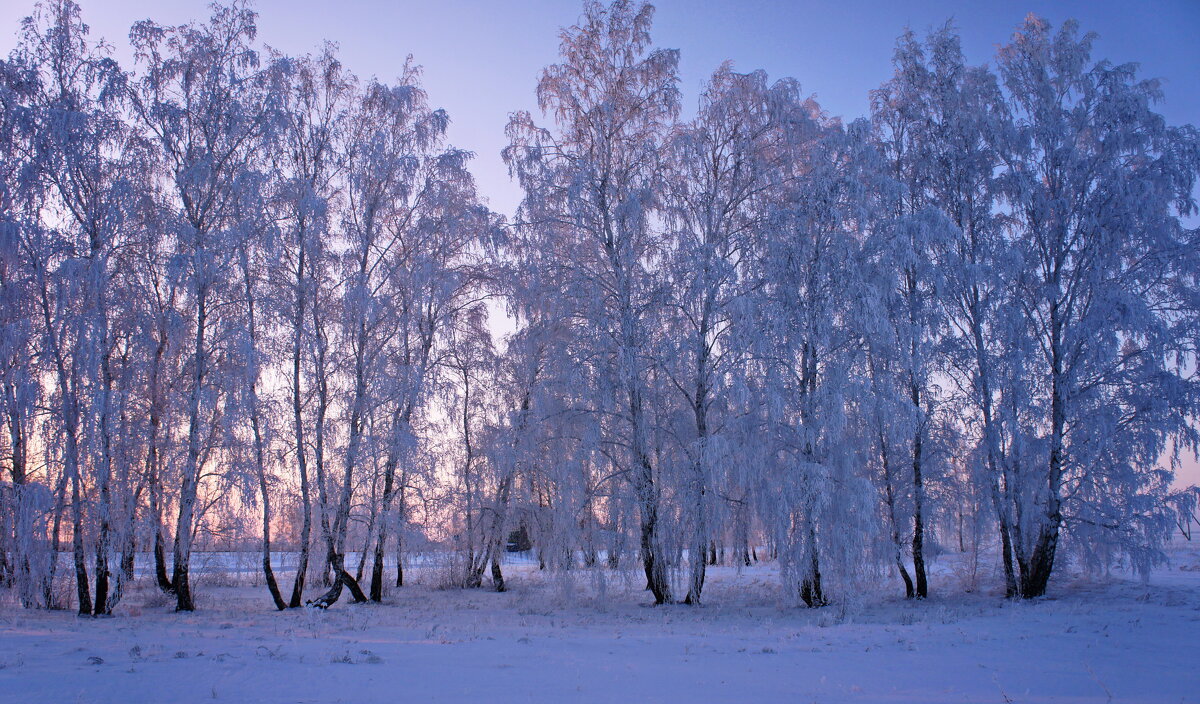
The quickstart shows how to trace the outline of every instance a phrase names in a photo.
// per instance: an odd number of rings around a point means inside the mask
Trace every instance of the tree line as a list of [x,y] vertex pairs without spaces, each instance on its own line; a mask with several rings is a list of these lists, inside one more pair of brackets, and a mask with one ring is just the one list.
[[90,33],[73,0],[46,0],[22,23],[20,43],[0,68],[0,468],[0,577],[27,607],[61,608],[73,600],[81,614],[111,614],[142,558],[181,611],[196,608],[190,568],[198,545],[260,550],[264,582],[277,609],[382,600],[417,544],[441,550],[453,585],[504,589],[503,561],[511,534],[530,540],[544,569],[638,570],[655,602],[700,604],[708,565],[778,560],[783,598],[819,607],[894,573],[909,598],[929,596],[928,562],[949,549],[996,555],[1007,597],[1037,598],[1066,559],[1099,571],[1121,563],[1145,573],[1196,507],[1196,489],[1172,490],[1173,467],[1197,450],[1200,234],[1194,223],[1200,135],[1154,112],[1162,90],[1132,66],[1092,59],[1093,35],[1029,15],[987,66],[968,65],[952,24],[898,38],[891,78],[872,92],[870,116],[848,122],[829,115],[793,81],[717,67],[689,120],[682,117],[677,52],[653,45],[651,4],[586,2],[577,24],[561,31],[560,58],[536,80],[539,115],[512,113],[503,157],[525,196],[511,219],[489,210],[468,169],[472,154],[447,144],[448,114],[432,107],[411,57],[392,83],[359,79],[341,64],[335,44],[298,58],[258,47],[254,11],[246,4],[214,5],[208,21],[166,27],[146,19],[130,29],[134,66],[123,69]]

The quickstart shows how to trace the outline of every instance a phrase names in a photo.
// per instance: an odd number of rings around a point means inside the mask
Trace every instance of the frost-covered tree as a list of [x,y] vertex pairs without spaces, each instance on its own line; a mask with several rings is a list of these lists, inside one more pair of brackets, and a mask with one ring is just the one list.
[[394,87],[372,82],[360,95],[347,131],[346,164],[346,202],[342,224],[345,249],[340,258],[342,285],[337,317],[349,375],[346,438],[343,467],[339,477],[329,476],[323,462],[317,465],[321,526],[327,562],[335,578],[330,590],[312,603],[325,607],[337,601],[344,586],[350,589],[356,603],[368,600],[357,581],[344,566],[344,554],[356,470],[363,461],[369,415],[381,401],[374,385],[385,361],[384,348],[395,324],[395,310],[389,303],[387,259],[395,236],[388,226],[403,216],[402,201],[410,192],[418,166],[417,151],[433,145],[445,130],[445,116],[425,109],[423,92],[414,83],[405,81]]
[[904,36],[897,54],[898,70],[893,83],[905,85],[892,99],[913,104],[893,110],[919,113],[920,118],[909,125],[920,179],[918,186],[925,208],[946,219],[944,234],[929,243],[929,255],[937,265],[938,299],[948,327],[933,361],[938,373],[950,378],[958,392],[946,401],[962,418],[960,429],[971,444],[972,473],[984,488],[997,521],[1008,595],[1016,594],[1016,581],[1011,569],[1010,514],[1000,496],[1006,483],[1004,457],[1000,441],[1005,416],[998,405],[999,384],[997,356],[1003,348],[1005,290],[1003,282],[1012,262],[997,203],[998,146],[1012,133],[1007,107],[995,76],[985,68],[966,66],[954,26],[947,24],[930,33],[922,45],[909,33]]
[[1006,494],[1012,510],[1012,540],[1021,596],[1043,595],[1054,567],[1062,530],[1086,553],[1108,548],[1128,554],[1134,566],[1144,571],[1155,562],[1172,523],[1163,503],[1170,475],[1157,467],[1168,446],[1196,448],[1197,383],[1188,365],[1196,352],[1198,237],[1180,218],[1194,212],[1193,189],[1200,166],[1196,129],[1171,127],[1151,106],[1162,96],[1157,81],[1137,79],[1136,66],[1091,61],[1092,34],[1080,36],[1075,22],[1065,22],[1055,33],[1046,21],[1031,15],[999,52],[999,67],[1016,123],[1016,135],[1004,145],[1003,196],[1011,216],[1011,232],[1018,259],[1006,282],[1019,311],[1005,340],[1005,353],[1014,357],[1022,398],[1011,398],[1015,426],[1010,439],[1013,468]]
[[[602,590],[612,571],[638,567],[656,603],[701,603],[707,568],[731,551],[738,566],[777,558],[785,597],[814,607],[851,598],[866,577],[895,569],[911,598],[929,594],[928,562],[953,538],[979,555],[994,530],[1008,596],[1040,596],[1064,554],[1095,570],[1126,560],[1142,572],[1154,563],[1173,528],[1190,533],[1197,493],[1168,488],[1181,453],[1196,453],[1199,231],[1191,226],[1200,147],[1195,127],[1170,127],[1154,110],[1159,85],[1091,56],[1092,37],[1030,17],[998,55],[996,71],[967,65],[953,25],[899,38],[891,78],[872,94],[870,119],[843,123],[801,96],[797,82],[720,66],[702,90],[696,115],[681,122],[677,53],[651,45],[652,6],[630,0],[586,3],[536,87],[546,127],[522,111],[510,116],[504,157],[525,196],[511,225],[485,207],[468,168],[472,154],[447,145],[448,114],[432,107],[411,58],[394,81],[357,81],[328,44],[300,59],[257,50],[255,15],[244,2],[214,6],[209,21],[170,27],[139,21],[130,33],[136,70],[125,74],[89,32],[73,0],[46,0],[22,25],[17,49],[0,62],[0,579],[26,607],[73,605],[89,616],[112,613],[143,549],[152,550],[154,579],[183,612],[196,607],[189,572],[194,548],[257,549],[274,607],[331,606],[347,588],[355,601],[386,599],[385,558],[396,557],[396,586],[421,534],[447,554],[446,584],[506,589],[503,561],[510,536],[551,571],[581,571]],[[503,298],[513,333],[499,339],[494,303]],[[282,583],[292,566],[278,551],[299,551],[290,593]],[[306,601],[308,581],[324,577],[325,593]],[[73,569],[57,571],[67,541]]]
[[[232,367],[226,407],[228,422],[225,427],[233,458],[232,466],[241,484],[257,482],[257,500],[261,503],[262,567],[265,581],[274,604],[280,611],[287,607],[274,572],[271,555],[273,507],[271,486],[274,482],[268,456],[276,433],[270,399],[262,396],[263,374],[270,360],[268,311],[272,304],[267,283],[267,262],[274,252],[274,241],[279,235],[259,197],[266,189],[265,185],[243,189],[245,200],[235,206],[240,224],[238,235],[231,245],[235,248],[235,276],[240,286],[240,310],[233,314],[230,353]],[[253,502],[255,494],[248,492]]]
[[490,543],[493,518],[489,513],[496,510],[489,496],[495,492],[493,473],[482,443],[487,423],[494,415],[493,397],[499,385],[491,383],[497,376],[498,366],[490,332],[487,328],[486,309],[481,303],[475,305],[448,334],[446,349],[440,358],[443,394],[453,410],[449,423],[457,448],[447,453],[456,479],[453,494],[462,523],[455,532],[457,546],[462,558],[464,587],[478,587],[491,556]]
[[607,7],[595,2],[586,3],[580,23],[562,32],[560,50],[562,61],[545,69],[536,87],[539,106],[553,122],[553,129],[539,128],[527,112],[514,113],[507,128],[511,142],[503,154],[526,193],[519,212],[519,236],[529,240],[529,247],[554,252],[560,290],[541,289],[533,295],[562,298],[579,336],[579,362],[592,368],[597,386],[586,401],[591,411],[606,418],[604,442],[608,456],[634,489],[641,521],[640,549],[647,582],[657,604],[674,601],[667,574],[668,562],[661,522],[662,489],[657,483],[659,468],[653,440],[650,345],[662,310],[660,256],[662,239],[651,223],[661,195],[660,174],[661,145],[679,109],[675,51],[652,48],[649,35],[653,6],[620,0]]
[[[347,122],[354,82],[339,62],[333,45],[326,45],[319,55],[281,62],[283,85],[280,102],[280,124],[270,150],[273,169],[278,176],[272,185],[272,204],[282,231],[273,244],[269,280],[278,334],[287,338],[279,341],[288,351],[286,375],[288,381],[291,437],[287,444],[295,463],[302,515],[298,546],[300,552],[288,607],[301,607],[308,569],[312,531],[312,481],[309,462],[315,449],[310,449],[311,426],[327,412],[328,393],[316,393],[316,410],[311,409],[309,389],[322,383],[319,377],[314,384],[313,362],[318,352],[320,287],[330,262],[331,217],[341,192],[343,131]],[[316,444],[323,453],[324,443],[319,440]]]
[[[129,552],[133,519],[131,502],[123,494],[133,491],[129,449],[120,431],[126,412],[128,375],[121,368],[130,361],[129,331],[114,327],[129,282],[124,250],[136,237],[138,199],[143,195],[149,163],[144,147],[131,133],[118,110],[125,78],[103,44],[91,43],[77,4],[66,1],[44,4],[25,22],[18,62],[31,73],[36,86],[28,95],[29,140],[28,160],[40,184],[42,220],[37,226],[22,229],[19,249],[34,281],[44,362],[53,375],[54,429],[48,440],[61,449],[63,478],[69,484],[77,603],[80,613],[108,614],[120,598],[120,576],[110,565],[112,551]],[[95,593],[91,594],[85,554],[94,555]],[[96,495],[86,497],[89,485]]]
[[521,530],[523,523],[519,520],[513,521],[521,481],[532,476],[543,434],[548,428],[550,419],[538,416],[547,405],[545,375],[550,356],[553,329],[535,323],[525,327],[508,338],[504,354],[496,360],[497,380],[495,392],[498,397],[499,412],[495,422],[485,427],[481,445],[488,464],[493,473],[493,494],[485,498],[481,514],[484,551],[474,568],[478,574],[489,564],[493,587],[497,591],[505,591],[505,582],[501,565],[510,530]]
[[[343,562],[357,475],[378,460],[382,467],[381,505],[372,505],[368,534],[375,530],[370,599],[382,599],[384,558],[395,495],[406,485],[407,465],[414,458],[414,416],[426,402],[436,362],[436,346],[477,303],[477,278],[473,268],[493,219],[478,202],[473,180],[465,167],[471,154],[445,145],[446,112],[431,108],[419,83],[420,69],[409,61],[394,87],[374,82],[363,89],[348,119],[345,136],[345,191],[341,222],[340,284],[336,326],[347,372],[346,437],[341,476],[327,476],[323,461],[317,463],[321,527],[335,581],[328,592],[311,603],[324,607],[336,602],[343,587],[349,588],[356,602],[368,599]],[[332,368],[319,373],[326,385]]]
[[777,546],[787,592],[812,607],[827,604],[829,577],[844,592],[868,564],[867,537],[873,534],[872,488],[861,470],[861,449],[851,442],[855,401],[862,393],[860,327],[853,321],[875,313],[868,303],[877,296],[866,276],[871,270],[866,241],[880,210],[873,194],[879,183],[868,125],[860,120],[846,127],[825,118],[811,102],[790,121],[786,142],[793,177],[784,182],[773,207],[760,265],[764,282],[756,357],[762,360],[757,392],[762,395],[761,423],[771,439],[761,460],[763,468],[756,480],[765,524]]
[[179,610],[195,610],[188,571],[203,467],[221,419],[225,389],[214,380],[214,372],[232,332],[226,313],[229,302],[241,295],[235,273],[237,242],[239,234],[238,205],[252,196],[245,191],[260,184],[252,171],[274,117],[275,86],[253,45],[256,33],[255,13],[242,4],[214,7],[209,23],[164,27],[148,20],[135,24],[129,35],[142,71],[129,92],[137,124],[160,149],[172,195],[175,254],[170,275],[181,280],[181,304],[187,312],[192,339],[188,348],[187,437],[175,525],[171,585]]
[[[395,530],[399,542],[399,526],[406,517],[402,501],[394,522],[392,505],[415,473],[416,418],[431,405],[437,373],[450,369],[457,382],[462,380],[464,463],[465,476],[472,475],[475,452],[471,437],[478,402],[489,394],[492,364],[491,339],[486,322],[483,257],[496,226],[495,216],[478,201],[473,178],[466,167],[471,154],[440,144],[423,154],[413,191],[404,202],[404,214],[391,229],[395,238],[391,256],[389,285],[393,291],[398,328],[387,352],[387,375],[391,382],[389,431],[386,439],[381,514],[372,570],[371,599],[382,599],[384,557],[390,530]],[[480,375],[473,389],[471,377]]]
[[879,428],[878,452],[883,470],[884,497],[896,550],[904,550],[898,519],[898,493],[907,497],[911,518],[910,547],[914,574],[911,579],[901,559],[897,563],[908,597],[927,598],[928,582],[925,564],[925,535],[930,516],[926,485],[945,449],[936,447],[942,399],[936,378],[940,348],[949,330],[939,298],[948,272],[938,258],[953,230],[950,221],[935,201],[931,183],[947,160],[961,157],[938,149],[940,142],[963,125],[948,125],[938,111],[944,81],[956,79],[945,74],[962,70],[960,58],[956,66],[940,45],[931,46],[932,54],[927,60],[924,47],[910,30],[899,40],[893,59],[895,76],[872,94],[872,119],[886,174],[892,180],[885,197],[891,217],[877,229],[885,311],[891,334],[872,339],[871,372],[874,393],[890,397],[877,399]]
[[758,334],[752,322],[759,282],[748,262],[762,252],[756,238],[764,235],[763,218],[771,194],[784,176],[783,126],[799,106],[796,86],[788,80],[769,87],[765,73],[737,74],[727,64],[716,70],[702,96],[698,117],[676,130],[669,143],[664,188],[664,215],[669,237],[667,264],[668,288],[665,339],[660,342],[659,366],[686,410],[675,431],[686,465],[679,487],[692,536],[686,541],[690,571],[686,603],[699,604],[710,546],[720,533],[716,524],[724,476],[744,473],[748,458],[738,445],[748,442],[737,419],[746,412],[738,400],[745,399],[746,346],[733,338]]
[[44,373],[39,354],[34,271],[21,252],[29,230],[39,227],[38,208],[44,191],[32,165],[33,116],[30,103],[33,92],[39,87],[35,72],[19,55],[0,62],[0,387],[0,423],[5,428],[0,443],[8,468],[7,477],[0,477],[0,509],[4,514],[0,539],[0,582],[15,586],[24,606],[53,606],[51,585],[57,545],[48,549],[42,539],[47,536],[53,502],[50,473],[39,477],[35,472],[33,441],[36,409],[45,402],[37,379]]

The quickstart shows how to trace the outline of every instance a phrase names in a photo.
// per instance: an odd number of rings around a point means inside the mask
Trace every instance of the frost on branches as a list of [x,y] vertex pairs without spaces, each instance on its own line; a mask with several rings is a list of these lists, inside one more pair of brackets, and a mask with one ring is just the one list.
[[423,88],[421,68],[409,58],[393,80],[359,80],[329,43],[300,58],[264,49],[248,4],[215,5],[208,20],[173,27],[139,21],[129,33],[134,65],[121,68],[72,0],[49,0],[34,7],[0,73],[0,577],[23,606],[111,615],[139,567],[181,612],[196,609],[196,557],[217,550],[251,554],[275,609],[388,600],[417,552],[442,587],[506,589],[504,559],[515,551],[555,574],[636,581],[656,604],[708,602],[707,567],[777,561],[783,602],[816,607],[850,600],[872,579],[915,599],[930,597],[929,568],[951,549],[999,561],[995,587],[1014,599],[1043,596],[1065,560],[1101,572],[1122,560],[1143,573],[1162,560],[1165,541],[1195,524],[1196,489],[1170,489],[1175,465],[1197,449],[1200,233],[1192,227],[1200,136],[1154,112],[1161,88],[1129,66],[1092,58],[1092,36],[1030,15],[997,54],[994,68],[967,65],[953,24],[898,38],[890,78],[870,94],[871,115],[852,121],[830,116],[791,79],[717,66],[689,112],[679,86],[679,52],[653,44],[653,6],[639,2],[585,3],[577,23],[560,32],[560,56],[534,83],[539,114],[512,113],[503,156],[525,197],[510,218],[491,211],[470,172],[472,154],[447,142],[450,117]]

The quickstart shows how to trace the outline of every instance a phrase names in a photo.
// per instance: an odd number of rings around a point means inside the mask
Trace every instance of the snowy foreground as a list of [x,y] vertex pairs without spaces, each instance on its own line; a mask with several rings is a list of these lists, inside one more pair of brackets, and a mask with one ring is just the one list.
[[[919,604],[864,594],[854,606],[807,610],[777,605],[774,566],[714,570],[704,608],[644,606],[649,599],[634,580],[609,579],[602,589],[583,571],[574,583],[543,576],[529,566],[511,566],[511,592],[441,590],[421,584],[395,591],[384,606],[339,604],[329,611],[273,612],[262,588],[219,585],[216,577],[201,588],[200,612],[178,615],[143,580],[111,619],[79,619],[70,613],[21,611],[0,591],[0,702],[307,702],[540,701],[919,702],[1200,702],[1200,545],[1175,543],[1171,565],[1155,574],[1148,585],[1122,578],[1064,577],[1052,585],[1052,597],[1030,603],[1006,603],[991,592],[961,593],[961,573],[950,556],[939,561],[936,597]],[[436,583],[434,570],[413,570],[417,582]]]

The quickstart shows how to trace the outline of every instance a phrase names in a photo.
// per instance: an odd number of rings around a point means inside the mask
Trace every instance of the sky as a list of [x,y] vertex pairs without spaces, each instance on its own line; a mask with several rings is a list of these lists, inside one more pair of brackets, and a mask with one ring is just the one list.
[[[1093,58],[1140,63],[1142,76],[1162,79],[1165,99],[1158,107],[1171,124],[1200,123],[1200,0],[1155,0],[1136,3],[1099,0],[993,0],[840,0],[835,3],[807,0],[659,0],[652,35],[657,46],[678,49],[685,113],[694,106],[704,81],[723,60],[732,60],[736,71],[763,69],[773,78],[791,76],[831,114],[848,120],[868,113],[868,92],[889,78],[894,42],[907,25],[920,34],[952,18],[959,29],[967,59],[973,63],[988,63],[1028,12],[1038,13],[1056,26],[1074,17],[1084,30],[1098,33]],[[521,197],[500,157],[509,112],[524,109],[536,112],[535,84],[543,67],[557,60],[560,28],[576,23],[582,6],[577,0],[448,0],[417,2],[398,0],[258,0],[259,38],[265,44],[293,56],[315,51],[325,39],[339,43],[344,64],[362,78],[394,79],[408,54],[424,67],[424,86],[432,103],[449,111],[451,144],[477,153],[472,170],[492,209],[511,216]],[[207,18],[207,2],[200,0],[79,0],[93,36],[108,39],[122,65],[133,67],[126,34],[133,21],[149,18],[166,25]],[[19,22],[34,6],[25,0],[6,0],[0,7],[0,53],[7,54],[15,44]],[[1200,484],[1200,467],[1189,461],[1179,480]]]
[[[1144,76],[1163,79],[1166,101],[1158,107],[1172,124],[1200,122],[1200,0],[1163,0],[1141,3],[1090,1],[841,0],[835,3],[808,0],[661,0],[657,5],[653,36],[657,45],[681,50],[681,83],[686,111],[694,105],[703,82],[722,61],[732,59],[736,70],[765,69],[772,78],[793,76],[830,114],[852,119],[868,112],[868,91],[888,79],[894,41],[907,25],[921,33],[952,18],[960,30],[968,59],[974,63],[989,62],[1025,15],[1033,11],[1057,25],[1067,18],[1077,18],[1084,30],[1099,33],[1094,55],[1117,62],[1140,61]],[[509,112],[535,108],[534,88],[541,69],[557,59],[559,29],[577,21],[582,5],[576,0],[442,0],[438,2],[339,0],[258,0],[259,38],[266,44],[291,55],[314,51],[325,38],[339,43],[345,66],[362,77],[394,78],[408,53],[425,68],[424,83],[432,103],[450,112],[450,142],[478,154],[472,169],[493,209],[511,215],[521,197],[500,157]],[[124,65],[132,63],[126,37],[131,23],[148,17],[166,25],[204,18],[209,14],[204,0],[79,0],[93,35],[107,39]],[[6,53],[14,46],[19,20],[34,7],[29,0],[6,0],[0,8],[0,52]]]

